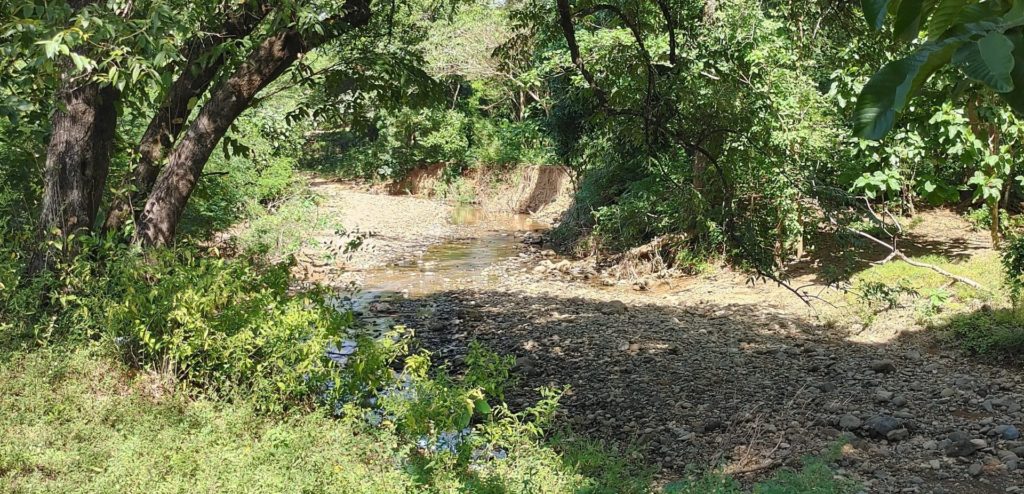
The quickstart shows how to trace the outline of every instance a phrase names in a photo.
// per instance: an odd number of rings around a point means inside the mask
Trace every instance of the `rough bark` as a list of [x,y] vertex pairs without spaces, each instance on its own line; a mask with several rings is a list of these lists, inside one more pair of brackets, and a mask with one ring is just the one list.
[[[108,173],[117,115],[116,104],[119,94],[116,89],[93,82],[75,79],[70,63],[66,63],[64,80],[56,96],[57,108],[51,119],[51,133],[46,155],[42,204],[39,226],[41,239],[49,239],[52,234],[62,239],[71,234],[92,230],[100,205]],[[33,257],[29,269],[33,274],[47,268],[58,252],[43,244]]]
[[298,57],[305,47],[300,35],[296,31],[289,30],[271,35],[259,45],[237,71],[233,74],[211,95],[181,140],[168,157],[168,164],[159,175],[143,210],[139,232],[141,243],[148,245],[166,245],[173,239],[178,221],[209,157],[217,144],[237,117],[250,106],[257,93],[284,72]]
[[136,240],[146,246],[168,245],[173,239],[176,229],[189,198],[211,153],[237,117],[252,104],[257,93],[286,71],[300,55],[349,29],[366,25],[371,17],[370,0],[348,0],[344,6],[345,14],[339,18],[325,23],[322,35],[312,35],[304,39],[300,33],[289,29],[272,34],[259,44],[237,70],[216,88],[169,156],[165,167],[160,173],[143,209]]
[[114,197],[103,228],[109,231],[119,230],[130,217],[138,221],[139,210],[157,178],[163,159],[184,128],[190,111],[189,102],[205,94],[216,75],[224,66],[226,59],[225,55],[213,56],[214,51],[220,45],[231,40],[243,38],[252,32],[271,10],[266,5],[248,5],[229,16],[218,33],[209,33],[190,41],[185,50],[186,63],[178,77],[173,83],[160,107],[156,111],[136,148],[138,157],[126,187],[129,191]]

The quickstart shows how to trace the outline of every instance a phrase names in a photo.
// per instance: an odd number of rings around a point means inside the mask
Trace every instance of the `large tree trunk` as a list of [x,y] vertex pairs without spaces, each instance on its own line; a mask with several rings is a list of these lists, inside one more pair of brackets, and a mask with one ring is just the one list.
[[334,26],[332,21],[324,22],[322,33],[305,39],[296,31],[288,30],[272,34],[256,47],[243,64],[213,92],[167,160],[167,165],[159,175],[142,212],[137,233],[137,241],[147,246],[163,246],[171,242],[188,200],[211,153],[237,117],[252,104],[256,94],[282,74],[302,53],[323,43],[347,29],[367,25],[371,16],[371,0],[346,0],[345,14],[336,20],[340,26]]
[[226,58],[223,54],[211,58],[213,51],[224,42],[248,36],[270,11],[266,6],[249,4],[246,8],[234,13],[224,22],[220,33],[207,35],[190,41],[185,51],[186,64],[168,92],[163,102],[154,115],[136,148],[138,156],[127,186],[129,190],[113,199],[103,228],[109,231],[119,230],[130,217],[138,221],[139,211],[158,175],[162,161],[184,127],[191,110],[188,103],[204,94],[217,74],[225,64]]
[[[68,61],[63,83],[56,96],[56,109],[51,120],[51,134],[46,153],[42,206],[39,225],[41,239],[52,239],[51,234],[60,239],[81,231],[91,231],[95,222],[108,174],[117,116],[116,105],[120,93],[112,87],[72,78],[73,69]],[[34,273],[47,268],[58,252],[43,243],[31,261],[29,270]]]
[[212,151],[234,121],[252,102],[257,93],[284,72],[306,48],[301,37],[296,31],[288,30],[273,35],[262,42],[232,76],[214,91],[168,159],[167,165],[159,175],[145,205],[138,232],[139,239],[143,244],[156,246],[168,244],[173,238],[178,223],[190,196]]

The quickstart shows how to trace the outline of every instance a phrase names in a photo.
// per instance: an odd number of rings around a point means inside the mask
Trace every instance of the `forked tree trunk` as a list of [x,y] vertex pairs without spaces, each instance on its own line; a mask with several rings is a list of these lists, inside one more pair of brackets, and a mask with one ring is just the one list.
[[[64,239],[69,235],[83,231],[91,231],[95,222],[108,174],[117,116],[116,105],[120,93],[110,85],[101,87],[98,83],[73,79],[71,64],[66,62],[64,81],[56,96],[57,108],[51,119],[51,134],[46,153],[42,205],[39,226],[40,238],[45,240]],[[30,261],[29,272],[35,273],[47,268],[55,257],[62,253],[43,243]]]
[[288,30],[273,35],[262,42],[247,59],[210,97],[168,158],[167,165],[159,175],[142,211],[138,240],[145,245],[156,246],[165,245],[171,242],[182,213],[208,159],[218,143],[238,116],[251,105],[256,94],[283,73],[306,48],[301,37],[296,31]]
[[224,42],[248,36],[269,12],[269,8],[251,5],[241,11],[233,13],[224,24],[219,34],[208,34],[191,41],[185,51],[187,62],[154,115],[136,148],[138,156],[128,183],[131,190],[114,197],[103,228],[108,231],[118,231],[130,217],[137,221],[140,210],[159,173],[162,161],[184,127],[191,111],[190,102],[206,93],[212,81],[225,64],[227,58],[223,55],[212,57],[213,51]]
[[[172,240],[188,200],[213,150],[238,116],[251,105],[258,92],[279,77],[302,53],[327,41],[327,34],[317,35],[305,40],[298,32],[289,29],[272,34],[256,47],[239,68],[216,88],[168,157],[167,164],[160,173],[146,203],[140,218],[136,241],[146,246],[160,246],[169,244]],[[371,19],[371,0],[347,0],[344,7],[345,14],[336,20],[348,28],[362,27]],[[333,31],[325,28],[324,33]],[[339,31],[330,35],[340,35]]]

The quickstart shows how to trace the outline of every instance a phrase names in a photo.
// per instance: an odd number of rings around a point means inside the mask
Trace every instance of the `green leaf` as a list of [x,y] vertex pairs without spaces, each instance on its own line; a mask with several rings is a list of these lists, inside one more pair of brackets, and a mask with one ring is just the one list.
[[905,58],[888,63],[873,76],[863,88],[858,99],[854,114],[854,132],[856,136],[866,139],[879,140],[892,128],[897,113],[903,110],[913,95],[935,71],[947,63],[956,49],[963,41],[959,39],[949,39],[941,42],[926,44],[916,52]]
[[862,0],[862,7],[866,20],[871,27],[876,30],[880,30],[882,26],[887,13],[890,0]]
[[34,44],[39,44],[43,45],[44,51],[46,57],[51,59],[55,57],[59,50],[60,46],[58,42],[54,40],[41,40],[43,41],[38,41]]
[[480,414],[485,416],[489,414],[491,410],[491,408],[485,399],[480,399],[476,400],[475,404],[475,408],[476,412]]
[[936,39],[944,33],[951,27],[959,21],[960,14],[966,6],[976,2],[976,0],[939,0],[934,12],[929,21],[927,27],[927,35],[930,40]]
[[998,32],[992,32],[977,42],[969,42],[960,47],[952,59],[968,77],[984,83],[1000,94],[1014,89],[1014,84],[1010,74],[1015,65],[1013,51],[1014,45],[1006,36]]
[[1024,114],[1024,33],[1019,29],[1014,29],[1006,33],[1007,38],[1012,42],[1014,47],[1013,51],[1014,63],[1013,70],[1009,73],[1014,87],[1011,91],[999,93],[1002,99],[1007,102],[1012,109],[1021,114]]
[[893,27],[895,36],[900,39],[909,41],[917,37],[920,29],[920,21],[922,17],[922,0],[902,0],[899,4],[895,21]]

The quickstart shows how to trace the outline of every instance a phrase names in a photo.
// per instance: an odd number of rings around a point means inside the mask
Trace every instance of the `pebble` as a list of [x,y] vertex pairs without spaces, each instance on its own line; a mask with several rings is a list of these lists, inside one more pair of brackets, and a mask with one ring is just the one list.
[[981,463],[973,463],[968,469],[968,473],[972,476],[980,476],[983,470],[983,467]]
[[853,430],[862,427],[863,421],[857,417],[851,414],[845,414],[839,418],[839,428],[843,430]]
[[613,315],[624,314],[628,309],[625,303],[621,301],[617,300],[613,300],[604,304],[601,310],[602,313],[608,315]]
[[871,435],[880,438],[886,438],[889,433],[898,429],[902,428],[903,423],[899,420],[893,417],[885,415],[878,415],[867,420],[864,425],[865,425]]
[[1006,440],[1017,440],[1021,435],[1019,431],[1015,426],[1011,425],[1001,425],[993,428],[991,432],[998,436],[1000,438]]
[[953,442],[944,449],[944,455],[951,457],[963,457],[971,455],[979,448],[970,440],[960,440]]
[[874,372],[879,373],[889,373],[893,372],[897,369],[894,364],[891,360],[883,359],[881,360],[876,360],[871,362],[870,367]]
[[890,431],[886,436],[887,440],[892,441],[901,441],[906,440],[909,436],[909,431],[904,428],[894,430]]

